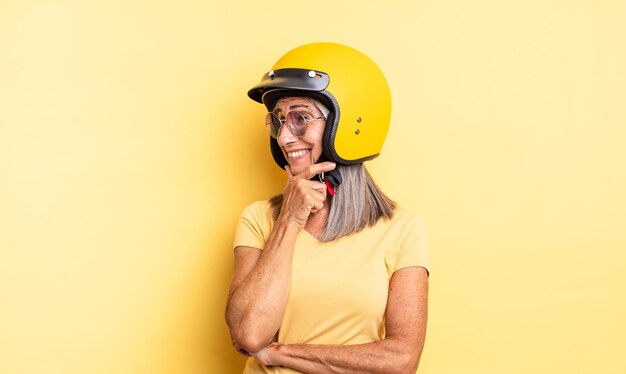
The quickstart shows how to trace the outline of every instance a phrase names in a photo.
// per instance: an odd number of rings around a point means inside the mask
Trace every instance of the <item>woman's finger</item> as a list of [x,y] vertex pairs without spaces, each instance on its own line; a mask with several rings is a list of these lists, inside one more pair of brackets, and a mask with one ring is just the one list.
[[291,174],[290,166],[288,164],[287,166],[286,164],[285,169],[287,173],[289,178],[292,178],[293,176],[292,172]]
[[314,176],[320,173],[329,171],[335,169],[336,165],[331,162],[324,162],[311,165],[306,169],[297,175],[296,177],[304,179],[310,179]]
[[314,190],[319,192],[327,190],[325,189],[327,188],[325,183],[323,183],[316,181],[309,181],[309,186]]

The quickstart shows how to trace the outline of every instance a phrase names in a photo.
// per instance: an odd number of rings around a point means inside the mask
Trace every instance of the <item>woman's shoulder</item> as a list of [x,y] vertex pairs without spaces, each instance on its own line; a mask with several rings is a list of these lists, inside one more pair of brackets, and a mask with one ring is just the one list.
[[241,218],[244,219],[264,224],[270,225],[272,220],[271,206],[270,199],[264,200],[258,200],[251,203],[246,206],[241,213]]
[[426,229],[425,220],[421,214],[409,208],[397,206],[393,216],[384,223],[387,233],[401,238],[418,233],[422,236]]
[[259,200],[249,203],[244,209],[244,211],[268,211],[271,207],[270,200],[268,199],[264,199],[266,200]]
[[247,246],[262,249],[272,229],[271,206],[269,200],[260,200],[248,204],[243,210],[240,216],[235,235],[235,241],[234,246]]
[[389,258],[390,264],[393,264],[390,274],[394,271],[410,266],[417,266],[424,267],[428,272],[429,267],[428,252],[428,243],[425,223],[422,215],[410,209],[400,207],[396,209],[391,226],[387,233],[392,236],[397,244],[393,249]]
[[259,213],[268,212],[271,208],[271,206],[270,199],[266,199],[264,200],[260,200],[254,201],[245,206],[245,207],[242,212],[255,212]]
[[397,206],[394,212],[394,214],[390,221],[394,224],[400,224],[410,222],[417,222],[423,225],[423,218],[421,214],[411,209],[400,206]]

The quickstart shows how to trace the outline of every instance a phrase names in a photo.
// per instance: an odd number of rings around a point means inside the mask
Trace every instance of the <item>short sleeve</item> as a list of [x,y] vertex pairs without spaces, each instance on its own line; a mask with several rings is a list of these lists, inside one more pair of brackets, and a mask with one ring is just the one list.
[[271,228],[271,219],[269,207],[269,202],[265,201],[258,201],[246,207],[243,211],[240,217],[236,228],[233,248],[240,246],[244,246],[263,249],[268,238]]
[[429,265],[428,244],[425,225],[423,219],[417,215],[411,214],[403,226],[401,233],[400,244],[398,250],[394,271],[407,267],[416,266],[424,267],[430,273]]

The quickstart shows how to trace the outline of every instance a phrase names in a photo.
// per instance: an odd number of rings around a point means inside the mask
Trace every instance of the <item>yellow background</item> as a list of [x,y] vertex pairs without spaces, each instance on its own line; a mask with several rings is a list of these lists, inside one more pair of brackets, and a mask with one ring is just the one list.
[[432,265],[430,321],[420,373],[626,373],[626,164],[626,3],[615,1],[289,1],[209,2],[193,1],[0,1],[0,7],[0,373],[240,373],[244,361],[231,348],[222,314],[232,265],[231,241],[238,214],[246,204],[280,191],[285,178],[269,156],[262,107],[247,99],[246,93],[285,51],[305,43],[323,40],[344,43],[367,53],[387,74],[394,102],[391,129],[381,157],[368,166],[387,194],[425,218],[430,236]]

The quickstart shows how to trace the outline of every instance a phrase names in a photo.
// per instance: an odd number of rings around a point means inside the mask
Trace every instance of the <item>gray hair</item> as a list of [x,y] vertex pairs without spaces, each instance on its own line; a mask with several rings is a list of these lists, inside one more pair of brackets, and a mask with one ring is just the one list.
[[330,112],[328,108],[319,101],[319,100],[311,98],[315,105],[320,111],[325,119],[328,119],[328,116]]
[[[366,227],[375,225],[380,219],[392,219],[397,204],[386,196],[376,184],[362,163],[353,165],[336,165],[342,176],[342,183],[335,188],[336,193],[330,200],[330,212],[320,240],[324,242],[329,242],[360,231]],[[278,218],[283,200],[283,195],[279,194],[270,199],[274,221]]]

